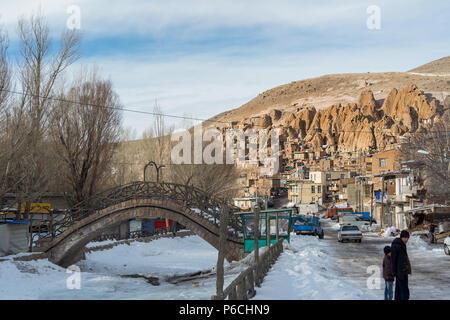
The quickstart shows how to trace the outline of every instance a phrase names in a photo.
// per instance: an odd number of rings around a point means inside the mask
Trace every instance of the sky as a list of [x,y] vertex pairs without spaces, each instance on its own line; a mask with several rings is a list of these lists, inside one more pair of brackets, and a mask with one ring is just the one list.
[[[450,2],[446,0],[421,1],[417,0],[332,0],[298,1],[280,0],[275,1],[253,0],[124,0],[0,0],[0,24],[8,31],[11,56],[17,54],[17,19],[40,10],[46,17],[51,29],[50,35],[56,41],[60,33],[69,25],[77,27],[78,21],[82,36],[81,57],[71,69],[95,65],[105,78],[111,79],[124,107],[133,110],[152,111],[156,100],[163,113],[204,119],[240,106],[264,91],[276,86],[298,80],[335,73],[405,71],[450,54]],[[153,124],[153,116],[124,112],[124,126],[136,131],[137,137]],[[368,28],[375,12],[370,10],[374,5],[379,9],[379,28]],[[178,126],[187,125],[183,121],[167,118],[166,123]]]

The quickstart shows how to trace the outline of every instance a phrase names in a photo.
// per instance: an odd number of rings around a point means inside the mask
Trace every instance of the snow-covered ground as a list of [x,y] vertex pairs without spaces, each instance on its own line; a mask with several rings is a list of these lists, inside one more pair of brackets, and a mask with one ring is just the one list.
[[356,287],[355,285],[343,280],[336,266],[336,259],[330,255],[328,244],[316,237],[301,235],[296,235],[292,232],[291,237],[291,243],[285,247],[284,251],[265,278],[261,288],[257,288],[257,293],[254,299],[280,299],[285,300],[296,299],[376,299],[376,296],[366,291]]
[[[194,281],[183,282],[179,284],[172,284],[165,281],[168,277],[214,268],[217,261],[217,250],[198,236],[190,236],[181,238],[162,238],[148,243],[140,242],[135,242],[129,245],[122,244],[108,250],[92,252],[86,255],[86,260],[77,263],[81,270],[81,290],[67,288],[67,279],[74,274],[67,273],[65,269],[53,264],[47,260],[42,260],[26,262],[12,261],[11,257],[2,257],[11,259],[0,263],[0,299],[210,299],[211,295],[215,294],[215,275],[205,279],[195,280],[199,286],[194,286]],[[225,263],[226,268],[225,285],[229,284],[246,266],[238,263],[231,264]],[[154,286],[150,284],[143,278],[125,278],[120,275],[141,274],[160,278],[160,286]]]
[[[327,219],[320,221],[325,230],[325,237],[322,241],[316,237],[291,234],[291,243],[287,246],[265,278],[261,288],[257,288],[255,299],[369,299],[380,300],[384,298],[384,282],[382,275],[383,248],[394,240],[392,236],[380,237],[374,232],[364,232],[363,243],[339,243],[336,236],[339,229],[337,223]],[[412,267],[412,274],[409,278],[409,285],[412,299],[450,299],[450,257],[445,255],[442,244],[430,245],[418,236],[412,236],[407,244],[407,248]]]
[[[88,253],[85,261],[80,261],[77,265],[81,270],[81,290],[67,288],[67,281],[73,274],[47,260],[29,261],[13,261],[11,256],[1,258],[9,260],[0,262],[0,299],[209,299],[215,292],[215,275],[204,278],[173,284],[166,281],[171,277],[214,268],[217,260],[217,250],[196,235],[180,238],[162,238],[149,242],[134,242],[130,244],[120,244],[110,249]],[[336,236],[337,232],[336,223],[327,219],[322,222],[325,232],[325,237],[322,241],[316,237],[291,234],[291,241],[265,278],[261,288],[256,288],[256,299],[383,299],[384,280],[380,279],[380,288],[371,289],[367,288],[367,280],[370,275],[367,271],[368,266],[381,266],[383,255],[383,247],[390,244],[395,237],[378,237],[375,233],[365,232],[362,243],[338,243]],[[407,244],[408,252],[412,266],[412,274],[410,280],[411,299],[450,299],[450,257],[444,254],[442,245],[430,245],[417,236],[413,236]],[[241,271],[245,270],[252,261],[252,254],[239,262],[225,263],[225,287],[235,279]],[[126,278],[122,276],[138,274],[160,278],[160,286],[154,286],[142,278]],[[97,246],[101,243],[92,243],[87,246]],[[261,254],[267,248],[261,248]]]

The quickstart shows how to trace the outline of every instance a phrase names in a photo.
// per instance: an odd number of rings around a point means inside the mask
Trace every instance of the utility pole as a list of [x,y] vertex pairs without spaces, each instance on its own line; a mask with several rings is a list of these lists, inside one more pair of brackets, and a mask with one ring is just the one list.
[[277,211],[276,216],[276,242],[278,242],[279,238],[279,215]]
[[373,210],[373,201],[374,185],[372,181],[371,186],[371,201],[370,218],[370,226],[372,226]]
[[385,215],[384,204],[384,176],[382,176],[382,180],[381,197],[381,208],[380,225],[381,230],[383,227],[384,213]]
[[256,200],[256,204],[259,208],[258,197],[258,187],[259,179],[257,175],[255,176],[256,186],[256,197],[255,202]]
[[361,183],[361,212],[364,212],[364,205],[365,191],[365,187],[366,183],[365,179],[367,178],[362,178]]
[[217,264],[216,271],[217,269],[216,276],[216,297],[222,298],[223,294],[224,278],[224,262],[226,247],[227,234],[227,230],[229,210],[227,205],[223,205],[221,208],[220,215],[219,238],[219,248]]
[[254,213],[254,261],[256,266],[258,265],[259,261],[259,241],[260,235],[259,224],[260,210],[259,206],[255,206],[253,207]]

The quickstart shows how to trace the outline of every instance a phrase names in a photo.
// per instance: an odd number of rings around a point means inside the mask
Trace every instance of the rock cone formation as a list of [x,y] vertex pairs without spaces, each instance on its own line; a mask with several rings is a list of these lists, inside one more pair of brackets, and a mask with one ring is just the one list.
[[372,149],[380,151],[385,149],[388,142],[400,142],[400,136],[407,136],[411,133],[429,127],[432,122],[443,117],[443,108],[436,99],[426,95],[413,84],[409,84],[401,90],[393,88],[381,106],[375,99],[372,91],[366,90],[361,93],[357,103],[339,104],[331,106],[324,110],[317,110],[312,106],[298,108],[296,112],[284,112],[280,110],[275,110],[260,116],[242,120],[238,127],[245,129],[272,129],[279,128],[282,142],[292,139],[298,139],[298,143],[305,149],[316,151],[322,150],[323,145],[327,146],[326,151],[338,151],[345,152],[359,150],[368,151]]

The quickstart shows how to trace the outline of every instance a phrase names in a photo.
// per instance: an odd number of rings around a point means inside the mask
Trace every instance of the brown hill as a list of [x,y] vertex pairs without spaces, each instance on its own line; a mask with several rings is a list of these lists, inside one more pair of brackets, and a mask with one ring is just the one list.
[[[450,56],[432,62],[407,72],[370,73],[325,75],[320,77],[291,82],[266,91],[240,107],[220,114],[212,118],[213,121],[228,122],[239,121],[243,119],[270,113],[275,109],[285,112],[295,112],[299,107],[314,106],[317,110],[325,109],[332,105],[338,104],[355,103],[363,91],[371,90],[376,101],[381,105],[393,88],[403,88],[412,82],[427,95],[435,97],[438,101],[443,102],[446,96],[450,95]],[[420,73],[414,70],[425,71],[442,70],[439,74]],[[214,126],[217,124],[209,122]]]
[[450,56],[447,56],[442,58],[423,65],[409,71],[410,72],[420,73],[437,74],[445,74],[450,75]]

